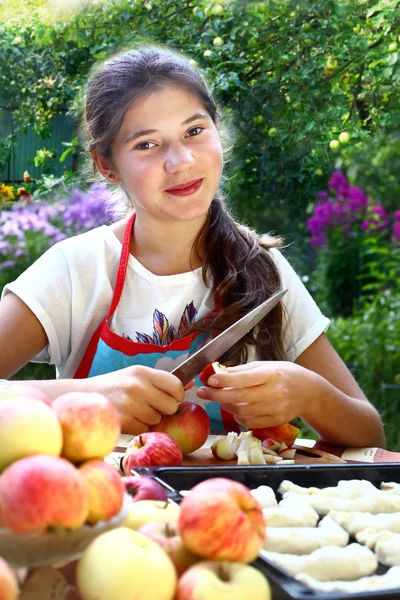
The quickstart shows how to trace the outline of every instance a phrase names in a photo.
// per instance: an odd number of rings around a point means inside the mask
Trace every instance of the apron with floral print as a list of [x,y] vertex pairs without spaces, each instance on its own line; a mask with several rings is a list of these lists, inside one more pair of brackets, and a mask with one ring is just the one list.
[[[130,243],[135,217],[134,213],[127,223],[124,235],[118,271],[112,300],[108,313],[93,335],[76,372],[74,378],[86,378],[108,373],[134,365],[141,365],[170,371],[202,346],[207,340],[204,333],[193,332],[189,335],[171,341],[165,345],[149,342],[136,342],[114,333],[110,328],[109,322],[117,307],[123,291],[129,256]],[[231,414],[222,409],[217,402],[203,401],[196,396],[197,389],[202,385],[197,376],[194,387],[186,391],[185,400],[200,404],[204,407],[210,417],[212,434],[224,434],[230,431],[240,432],[240,428]],[[161,340],[165,338],[162,332],[164,325],[162,314],[155,326],[160,329],[157,339]]]

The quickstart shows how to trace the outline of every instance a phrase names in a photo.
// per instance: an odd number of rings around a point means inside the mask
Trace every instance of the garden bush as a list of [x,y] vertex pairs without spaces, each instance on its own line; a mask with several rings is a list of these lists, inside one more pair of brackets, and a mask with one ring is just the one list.
[[[377,296],[371,304],[358,314],[352,317],[332,319],[331,325],[328,331],[328,336],[343,360],[354,365],[354,373],[358,382],[369,399],[379,411],[382,417],[389,449],[398,451],[400,447],[400,386],[395,390],[395,384],[400,382],[400,295],[398,289],[383,292]],[[386,392],[382,385],[386,383],[394,387],[391,394]]]

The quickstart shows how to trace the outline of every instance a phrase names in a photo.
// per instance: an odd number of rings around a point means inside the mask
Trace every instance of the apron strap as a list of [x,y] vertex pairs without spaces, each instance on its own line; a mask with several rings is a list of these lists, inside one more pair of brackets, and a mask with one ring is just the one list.
[[130,244],[133,227],[136,215],[136,213],[133,213],[128,222],[125,229],[120,260],[114,290],[113,296],[106,319],[107,320],[112,316],[118,305],[123,290],[126,273],[130,252]]

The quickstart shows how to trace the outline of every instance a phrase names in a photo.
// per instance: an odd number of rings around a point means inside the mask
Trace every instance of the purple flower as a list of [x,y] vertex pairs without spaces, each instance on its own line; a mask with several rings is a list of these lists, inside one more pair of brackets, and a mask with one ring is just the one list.
[[368,204],[368,199],[365,193],[360,188],[356,187],[351,187],[347,192],[347,197],[350,207],[351,211],[355,213],[363,212],[366,208]]
[[3,270],[11,268],[15,266],[15,261],[11,260],[6,260],[8,261],[0,262],[0,271]]
[[394,213],[394,219],[395,221],[400,220],[400,210],[396,211]]
[[326,237],[324,233],[322,231],[311,236],[310,242],[312,247],[317,248],[322,247],[325,245],[326,241]]
[[381,205],[376,205],[371,208],[368,214],[366,219],[362,222],[360,226],[362,230],[367,230],[382,231],[386,229],[389,223],[389,219],[385,208]]
[[308,228],[309,231],[313,234],[318,234],[322,231],[324,222],[317,216],[314,216],[309,218],[307,222]]
[[347,179],[341,171],[335,171],[332,175],[330,180],[328,184],[331,189],[333,189],[342,194],[345,194],[350,187],[350,185]]
[[317,194],[317,198],[320,203],[328,201],[330,197],[327,191],[319,191]]

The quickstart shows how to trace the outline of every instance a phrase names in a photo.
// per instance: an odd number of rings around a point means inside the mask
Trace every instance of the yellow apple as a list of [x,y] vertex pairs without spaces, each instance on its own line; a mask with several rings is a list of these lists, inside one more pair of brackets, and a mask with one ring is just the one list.
[[54,456],[60,456],[63,441],[61,427],[56,415],[52,408],[40,400],[19,396],[20,397],[5,399],[0,402],[0,471],[15,461],[24,457],[36,454],[46,454]]
[[78,564],[76,578],[78,589],[82,600],[159,600],[174,600],[176,585],[176,573],[174,565],[161,546],[143,534],[127,528],[121,527],[100,535],[88,546]]
[[18,596],[18,590],[17,581],[13,571],[5,560],[0,557],[0,600],[16,600]]
[[178,519],[180,512],[180,506],[168,502],[157,500],[141,500],[132,503],[132,504],[129,508],[129,512],[123,524],[124,527],[128,527],[135,530],[152,521],[159,521],[166,522],[175,521]]
[[272,596],[269,584],[265,576],[253,566],[240,563],[220,561],[202,561],[191,567],[179,578],[177,591],[176,600],[271,600]]

